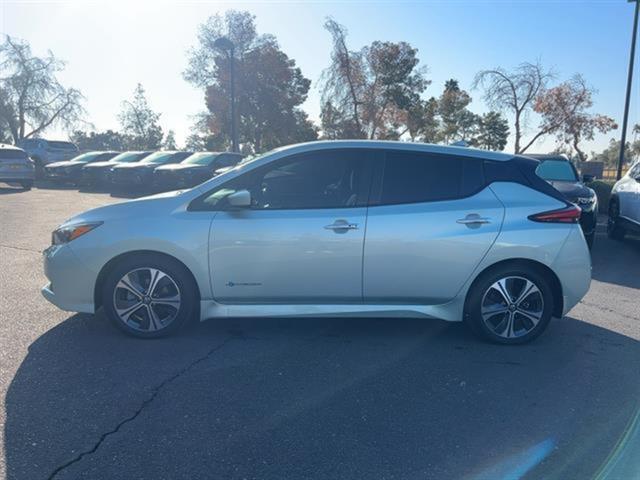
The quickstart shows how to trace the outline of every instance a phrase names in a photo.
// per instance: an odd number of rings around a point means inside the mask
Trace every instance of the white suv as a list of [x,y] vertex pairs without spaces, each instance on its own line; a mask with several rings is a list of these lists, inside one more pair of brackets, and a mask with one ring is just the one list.
[[640,161],[637,161],[629,170],[613,187],[609,207],[609,216],[607,228],[608,236],[613,239],[620,240],[624,237],[627,232],[640,232]]

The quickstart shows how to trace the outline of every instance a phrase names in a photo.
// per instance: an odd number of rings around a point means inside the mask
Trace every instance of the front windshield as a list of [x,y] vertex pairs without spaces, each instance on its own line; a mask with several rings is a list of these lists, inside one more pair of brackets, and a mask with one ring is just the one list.
[[71,162],[89,162],[101,154],[101,152],[89,152],[80,155],[72,159]]
[[119,163],[128,163],[136,161],[139,157],[141,153],[142,152],[126,152],[119,154],[112,158],[110,162]]
[[575,172],[571,164],[566,161],[552,160],[548,160],[541,163],[536,170],[537,175],[547,181],[562,181],[575,182],[577,179]]
[[140,163],[146,164],[150,163],[155,164],[159,164],[164,162],[170,159],[174,152],[156,152],[151,154],[147,157],[143,159]]
[[208,165],[212,163],[212,162],[219,153],[203,152],[199,153],[195,153],[188,157],[184,161],[180,162],[183,164],[198,165]]

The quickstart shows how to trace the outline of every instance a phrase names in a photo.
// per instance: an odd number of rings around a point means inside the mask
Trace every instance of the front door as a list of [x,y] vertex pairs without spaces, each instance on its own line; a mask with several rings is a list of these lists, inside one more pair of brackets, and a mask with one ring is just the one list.
[[[222,303],[276,303],[280,304],[339,303],[362,303],[362,256],[366,219],[366,206],[371,177],[367,151],[346,149],[319,151],[276,161],[247,173],[223,185],[210,194],[221,206],[211,223],[210,242],[210,268],[214,299]],[[240,209],[224,208],[224,198],[238,190],[248,190],[251,195],[251,207]]]

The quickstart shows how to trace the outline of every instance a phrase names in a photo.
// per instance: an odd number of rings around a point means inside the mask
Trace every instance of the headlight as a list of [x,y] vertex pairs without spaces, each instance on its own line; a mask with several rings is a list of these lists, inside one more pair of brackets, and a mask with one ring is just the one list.
[[595,195],[591,197],[581,198],[577,198],[574,203],[580,207],[582,209],[586,211],[591,211],[594,207],[597,201],[597,197]]
[[102,224],[104,222],[95,222],[91,223],[75,224],[56,229],[52,234],[52,245],[58,245],[65,244],[89,232]]

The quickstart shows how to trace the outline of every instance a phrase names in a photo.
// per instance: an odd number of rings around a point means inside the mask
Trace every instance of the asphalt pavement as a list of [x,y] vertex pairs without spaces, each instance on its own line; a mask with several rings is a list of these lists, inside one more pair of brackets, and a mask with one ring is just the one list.
[[437,321],[389,319],[255,319],[213,320],[195,326],[173,338],[149,341],[130,339],[114,329],[102,316],[72,314],[58,310],[43,299],[38,289],[45,283],[40,252],[48,246],[52,229],[70,216],[86,209],[122,200],[105,193],[81,193],[73,189],[38,188],[26,193],[0,184],[0,412],[2,455],[0,477],[11,479],[460,479],[544,478],[549,479],[627,479],[640,474],[640,238],[611,242],[600,226],[593,253],[593,280],[590,292],[565,318],[553,320],[546,333],[530,345],[509,347],[480,343],[460,325]]

